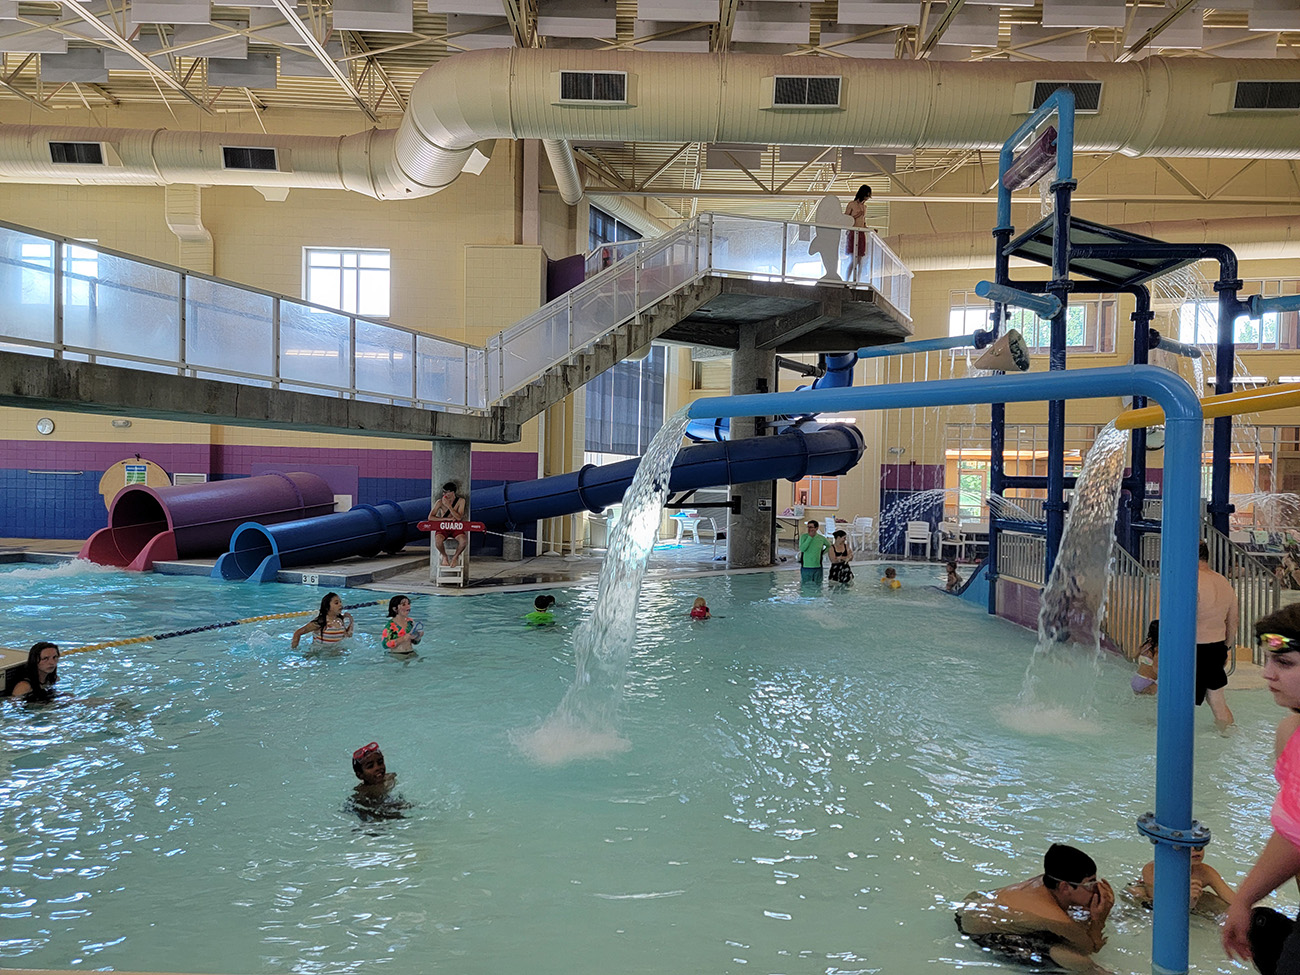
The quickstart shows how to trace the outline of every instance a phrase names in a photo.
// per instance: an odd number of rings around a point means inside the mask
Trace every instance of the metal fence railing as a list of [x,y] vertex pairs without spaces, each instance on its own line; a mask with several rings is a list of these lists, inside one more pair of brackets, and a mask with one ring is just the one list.
[[1045,584],[1045,571],[1046,540],[1042,535],[1005,531],[998,534],[996,576],[1040,587]]
[[1139,560],[1135,559],[1119,545],[1114,545],[1108,580],[1106,608],[1101,627],[1104,635],[1129,660],[1135,659],[1139,648],[1145,639],[1150,620],[1158,615],[1158,576],[1147,570]]
[[1211,568],[1227,577],[1236,592],[1239,608],[1239,622],[1236,644],[1254,647],[1254,663],[1263,665],[1262,652],[1255,646],[1254,627],[1257,620],[1277,609],[1280,604],[1281,583],[1274,572],[1208,524],[1203,524],[1203,538],[1209,547]]

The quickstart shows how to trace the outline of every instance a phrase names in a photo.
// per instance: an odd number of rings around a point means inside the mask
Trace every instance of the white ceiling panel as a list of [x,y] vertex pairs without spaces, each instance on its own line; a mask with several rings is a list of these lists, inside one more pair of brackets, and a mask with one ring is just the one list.
[[822,22],[820,34],[820,44],[828,50],[851,57],[879,59],[884,58],[892,59],[895,55],[896,32],[887,32],[859,40],[850,40],[850,38],[860,38],[866,34],[873,34],[878,28],[868,25],[850,25]]
[[243,87],[258,89],[275,89],[277,85],[277,55],[273,52],[254,52],[244,59],[209,58],[208,63],[208,82],[210,86]]
[[810,35],[809,28],[810,5],[806,3],[785,3],[766,0],[739,0],[732,32],[732,41],[741,42],[790,44],[808,44]]
[[0,0],[0,19],[15,19],[18,15],[18,0]]
[[1275,58],[1277,54],[1277,39],[1275,35],[1247,30],[1231,28],[1207,28],[1203,32],[1204,49],[1221,57],[1238,58]]
[[105,66],[103,49],[98,48],[82,48],[69,50],[67,54],[44,54],[40,62],[40,77],[43,82],[52,83],[74,82],[97,83],[106,83],[109,79],[108,70]]
[[641,20],[694,22],[705,21],[716,21],[720,14],[719,0],[637,0],[637,18]]
[[485,16],[504,16],[504,9],[500,0],[428,0],[427,11],[432,14],[445,13],[463,14]]
[[[993,47],[997,46],[999,26],[999,12],[997,8],[976,6],[966,4],[958,11],[938,43],[942,45]],[[929,24],[935,23],[937,17],[942,16],[943,8],[931,8]]]
[[[711,39],[711,30],[707,27],[685,27],[684,23],[666,22],[657,22],[636,20],[633,34],[638,40],[637,48],[641,50],[674,53],[709,53]],[[641,38],[654,38],[648,40]]]
[[708,146],[706,153],[706,168],[739,170],[742,166],[752,172],[760,168],[764,147],[748,144],[741,145],[731,144],[717,144]]
[[1087,34],[1077,34],[1059,38],[1060,31],[1029,25],[1012,25],[1010,29],[1010,47],[1020,49],[1033,56],[1057,60],[1085,60],[1089,46]]
[[[971,46],[949,44],[945,41],[940,41],[930,52],[929,59],[935,61],[967,61],[973,56],[975,48]],[[996,47],[996,41],[992,44],[983,44],[978,47]]]
[[1300,31],[1300,3],[1295,0],[1255,0],[1254,8],[1248,13],[1248,29],[1254,31]]
[[[1181,15],[1159,33],[1149,47],[1157,49],[1199,49],[1202,43],[1202,16],[1199,10],[1190,10]],[[1126,36],[1126,43],[1133,44],[1163,19],[1169,11],[1156,8],[1139,8],[1134,15],[1131,28]]]
[[866,148],[845,148],[840,151],[840,172],[855,173],[863,173],[896,172],[896,155],[889,151]]
[[209,0],[133,0],[128,10],[127,19],[129,24],[134,25],[156,23],[171,24],[206,24],[210,22],[211,12]]
[[[250,12],[249,26],[253,31],[253,39],[255,43],[259,41],[270,43],[293,45],[304,45],[305,43],[297,30],[289,23],[278,9],[264,9],[252,8]],[[300,5],[297,7],[300,19],[310,15],[306,7]]]
[[[155,27],[150,26],[141,30],[136,39],[130,45],[141,53],[148,54],[167,46]],[[143,66],[129,55],[114,48],[105,48],[104,53],[105,66],[111,70],[144,70]],[[166,69],[170,68],[170,58],[166,55],[158,55],[149,59],[160,68]]]
[[920,23],[922,3],[912,0],[840,0],[838,7],[838,23],[845,24],[900,25],[916,25]]
[[779,158],[781,163],[810,163],[816,161],[831,163],[836,162],[838,153],[836,149],[823,146],[787,146],[779,147]]
[[1036,0],[966,0],[966,6],[976,5],[981,6],[1008,7],[1031,7],[1035,6]]
[[446,14],[448,32],[457,35],[448,39],[449,44],[467,50],[478,50],[508,48],[514,46],[514,35],[505,19],[499,16],[495,17],[453,13]]
[[[332,78],[333,76],[322,62],[311,53],[286,50],[280,50],[279,74],[285,77]],[[326,52],[335,60],[344,57],[341,41],[331,40],[325,46]]]
[[544,36],[582,39],[589,38],[614,38],[617,33],[617,12],[614,0],[539,0],[537,20],[537,31]]
[[52,30],[39,30],[30,32],[33,24],[55,23],[56,18],[45,16],[26,16],[23,22],[15,21],[0,21],[0,53],[19,53],[64,54],[67,50],[67,39],[59,32]]
[[334,29],[382,32],[397,32],[410,33],[413,29],[413,5],[410,0],[333,0],[333,25]]
[[199,57],[246,58],[248,54],[248,38],[243,35],[231,35],[213,25],[201,25],[177,24],[173,31],[171,45],[177,55],[183,57]]
[[1077,27],[1121,27],[1125,25],[1126,11],[1125,0],[1043,0],[1042,26],[1046,28]]

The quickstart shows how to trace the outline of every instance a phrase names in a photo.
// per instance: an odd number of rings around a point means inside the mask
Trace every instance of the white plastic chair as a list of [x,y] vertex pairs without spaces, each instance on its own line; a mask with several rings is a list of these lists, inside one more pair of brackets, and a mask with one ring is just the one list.
[[832,516],[826,516],[822,534],[823,533],[828,540],[832,538],[837,527],[836,519]]
[[932,547],[932,529],[929,522],[925,521],[907,521],[905,554],[909,557],[911,556],[911,547],[918,544],[925,546],[925,556],[928,561],[931,557]]
[[958,523],[945,521],[940,523],[939,559],[944,561],[946,549],[952,548],[955,552],[955,558],[960,561],[964,556],[966,543],[962,533],[961,527]]
[[690,533],[695,542],[699,543],[698,527],[701,519],[696,511],[691,510],[682,512],[672,517],[677,521],[676,543],[681,544],[684,540],[686,534]]
[[873,527],[873,518],[860,516],[854,519],[849,533],[852,546],[856,552],[864,552],[868,550]]

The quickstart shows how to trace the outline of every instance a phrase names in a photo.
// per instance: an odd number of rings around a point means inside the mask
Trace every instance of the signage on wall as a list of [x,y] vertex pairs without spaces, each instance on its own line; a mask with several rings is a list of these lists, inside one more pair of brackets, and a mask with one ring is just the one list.
[[129,485],[136,484],[147,484],[148,467],[144,464],[129,464],[124,464],[125,484]]

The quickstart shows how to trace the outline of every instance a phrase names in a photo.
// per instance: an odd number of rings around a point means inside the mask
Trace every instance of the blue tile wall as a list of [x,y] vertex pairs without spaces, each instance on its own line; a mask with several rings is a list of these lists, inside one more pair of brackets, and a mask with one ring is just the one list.
[[104,471],[87,471],[74,475],[48,475],[30,474],[24,469],[0,469],[0,537],[83,539],[107,525],[107,510],[97,488]]

